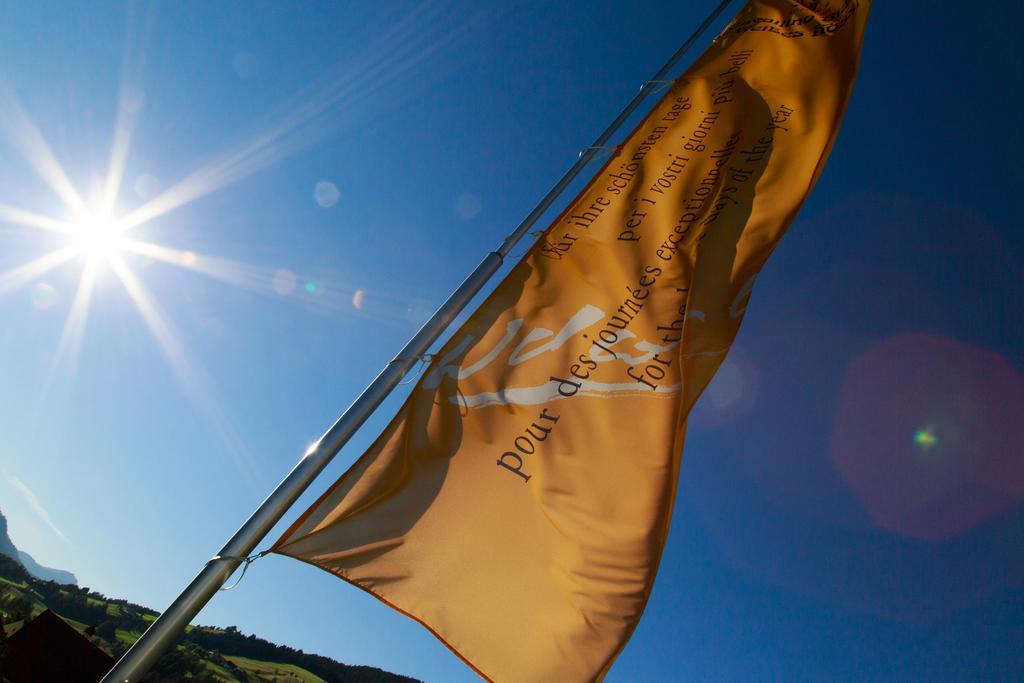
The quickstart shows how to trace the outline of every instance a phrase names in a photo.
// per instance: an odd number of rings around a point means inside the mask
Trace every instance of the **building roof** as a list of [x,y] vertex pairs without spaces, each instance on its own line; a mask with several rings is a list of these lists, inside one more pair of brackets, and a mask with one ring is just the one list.
[[67,683],[94,683],[114,665],[114,659],[51,610],[47,609],[8,638],[9,651],[3,674],[12,683],[27,683],[39,681],[61,681]]

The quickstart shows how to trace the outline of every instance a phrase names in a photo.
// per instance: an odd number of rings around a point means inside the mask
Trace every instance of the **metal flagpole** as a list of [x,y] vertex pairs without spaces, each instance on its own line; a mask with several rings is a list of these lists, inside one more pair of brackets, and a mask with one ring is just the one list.
[[732,0],[723,0],[637,94],[591,146],[584,149],[576,162],[500,246],[496,251],[489,253],[475,269],[317,442],[312,444],[296,465],[166,610],[131,647],[100,683],[135,683],[145,674],[162,654],[175,643],[184,629],[281,518],[364,422],[397,385],[415,362],[422,357],[448,326],[500,267],[506,256],[621,126],[629,118],[648,95],[657,90],[671,70]]

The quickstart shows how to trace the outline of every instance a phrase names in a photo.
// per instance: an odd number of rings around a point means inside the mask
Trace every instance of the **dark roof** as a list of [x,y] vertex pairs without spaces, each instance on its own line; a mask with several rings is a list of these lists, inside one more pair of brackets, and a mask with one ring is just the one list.
[[94,683],[113,666],[114,660],[68,623],[50,610],[46,610],[25,625],[8,639],[8,655],[2,672],[11,683],[26,683],[42,681],[61,681],[67,683]]

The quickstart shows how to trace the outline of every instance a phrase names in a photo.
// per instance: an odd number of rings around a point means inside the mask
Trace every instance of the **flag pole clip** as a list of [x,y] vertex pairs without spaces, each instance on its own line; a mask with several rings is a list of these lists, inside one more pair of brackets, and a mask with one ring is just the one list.
[[[435,354],[425,353],[417,357],[418,364],[414,372],[406,379],[398,383],[401,386],[409,384],[416,380],[422,373],[423,369],[433,360]],[[406,359],[400,358],[396,358],[395,361],[401,361]]]
[[[546,230],[533,230],[526,233],[526,235],[531,237],[538,238],[542,237],[546,232]],[[509,256],[514,260],[518,260],[527,254],[533,245],[530,245],[521,253]]]
[[267,552],[261,552],[246,557],[226,555],[214,555],[208,562],[208,564],[218,561],[239,561],[242,565],[242,573],[234,584],[227,586],[223,586],[218,589],[221,591],[228,591],[237,587],[241,582],[244,577],[249,565],[256,560],[264,556]]
[[647,80],[641,87],[641,91],[649,88],[649,94],[659,94],[676,82],[673,80]]
[[612,146],[589,146],[582,149],[578,154],[578,159],[583,159],[587,157],[586,161],[601,159],[613,156],[619,152],[621,145],[616,145]]

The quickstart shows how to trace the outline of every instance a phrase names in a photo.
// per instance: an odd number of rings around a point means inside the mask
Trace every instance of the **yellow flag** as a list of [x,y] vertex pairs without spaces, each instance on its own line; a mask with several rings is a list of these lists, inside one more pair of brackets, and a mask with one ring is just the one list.
[[668,530],[688,412],[726,355],[747,305],[755,278],[822,170],[854,81],[870,0],[752,0],[692,67],[679,79],[574,202],[437,355],[394,420],[372,446],[278,541],[272,550],[309,562],[341,577],[423,624],[484,678],[503,681],[583,681],[603,677],[635,628],[647,602]]

